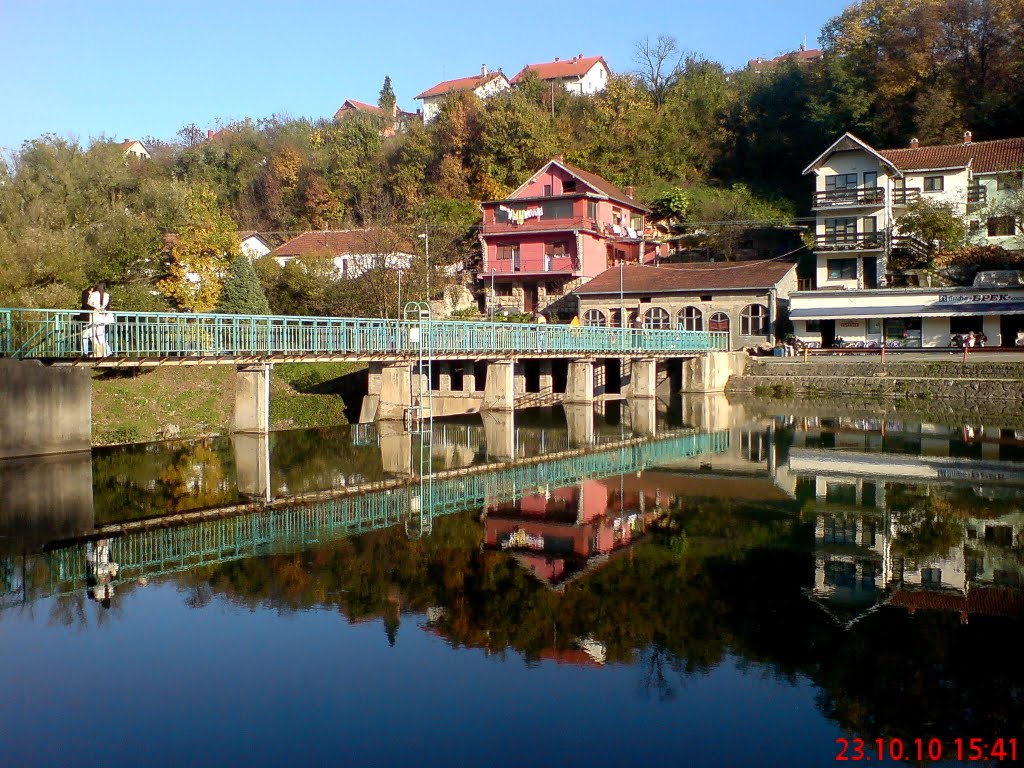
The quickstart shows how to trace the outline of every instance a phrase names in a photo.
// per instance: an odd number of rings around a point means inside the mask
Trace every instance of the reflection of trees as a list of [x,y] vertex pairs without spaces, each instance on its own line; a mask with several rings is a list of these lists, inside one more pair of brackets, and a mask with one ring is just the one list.
[[301,493],[335,487],[344,483],[379,480],[384,477],[379,449],[376,445],[360,446],[353,445],[349,428],[345,428],[296,430],[274,433],[271,437],[271,475],[276,491],[287,489],[287,493]]
[[951,550],[962,542],[964,533],[964,515],[962,509],[933,494],[927,486],[917,486],[894,484],[887,489],[887,499],[896,534],[893,544],[895,550],[906,556],[914,563],[927,563],[930,559],[945,558]]

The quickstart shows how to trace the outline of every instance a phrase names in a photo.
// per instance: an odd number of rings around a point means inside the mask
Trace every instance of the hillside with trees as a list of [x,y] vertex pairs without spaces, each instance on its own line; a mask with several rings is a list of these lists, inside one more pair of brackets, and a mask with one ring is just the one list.
[[[205,310],[217,307],[242,228],[285,237],[304,230],[371,226],[391,228],[410,242],[429,229],[433,263],[473,263],[479,247],[475,235],[479,201],[504,197],[555,153],[622,186],[633,185],[640,200],[664,209],[677,225],[740,220],[777,221],[807,212],[809,187],[799,170],[847,129],[877,147],[899,147],[918,136],[922,144],[955,142],[968,127],[979,141],[1020,135],[1024,95],[1024,8],[1019,0],[909,0],[899,4],[860,0],[827,23],[822,32],[824,58],[812,63],[783,62],[767,70],[727,71],[668,35],[637,42],[632,72],[613,77],[606,91],[593,97],[574,96],[531,79],[484,102],[465,92],[448,98],[437,120],[385,139],[381,119],[367,112],[338,122],[276,116],[229,125],[210,136],[193,124],[183,128],[173,142],[146,140],[152,160],[125,159],[116,143],[100,139],[87,146],[51,135],[30,140],[0,164],[0,305],[76,307],[83,286],[101,278],[111,285],[117,309]],[[307,312],[308,270],[259,269],[273,312]],[[369,287],[320,288],[315,313],[371,313],[375,302],[358,301]],[[382,107],[392,105],[396,88],[386,76],[379,94]],[[208,276],[200,287],[184,278],[188,272]]]

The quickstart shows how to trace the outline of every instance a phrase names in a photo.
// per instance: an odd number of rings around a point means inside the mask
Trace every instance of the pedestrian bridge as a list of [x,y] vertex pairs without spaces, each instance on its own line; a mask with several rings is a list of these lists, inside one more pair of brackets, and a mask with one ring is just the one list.
[[728,333],[493,322],[433,321],[426,312],[411,320],[323,317],[127,312],[109,313],[113,321],[103,327],[109,354],[102,359],[83,355],[83,334],[92,326],[79,310],[0,308],[0,355],[101,367],[151,366],[173,364],[234,364],[259,361],[317,361],[338,360],[371,361],[414,358],[488,360],[511,356],[554,357],[593,355],[666,357],[728,349]]

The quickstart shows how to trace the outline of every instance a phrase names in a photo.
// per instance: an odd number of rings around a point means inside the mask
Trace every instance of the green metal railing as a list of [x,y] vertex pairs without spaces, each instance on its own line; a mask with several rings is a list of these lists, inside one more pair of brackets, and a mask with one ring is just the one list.
[[[120,535],[109,534],[109,560],[119,566],[115,583],[154,577],[256,556],[289,552],[404,523],[413,509],[432,517],[508,502],[545,489],[573,486],[585,480],[633,473],[679,459],[728,450],[729,431],[705,434],[688,431],[655,441],[626,441],[606,450],[576,453],[546,461],[529,461],[488,472],[454,471],[441,474],[429,484],[419,483],[373,492],[303,503],[278,502],[274,508],[252,507],[252,513],[203,520],[216,510],[206,510],[198,520],[173,527],[145,529]],[[87,586],[89,542],[80,541],[51,552],[0,558],[0,574],[6,582],[0,590],[0,607],[28,602],[45,597],[78,592]]]
[[[115,312],[112,323],[103,327],[106,343],[111,357],[132,358],[180,356],[221,357],[288,355],[385,356],[390,355],[415,355],[425,346],[434,355],[474,355],[484,357],[507,353],[631,354],[649,352],[696,352],[728,349],[728,333],[609,328],[581,326],[447,321],[413,322],[383,319],[130,312]],[[0,355],[21,358],[63,359],[83,356],[83,334],[90,329],[89,314],[73,310],[0,308]]]

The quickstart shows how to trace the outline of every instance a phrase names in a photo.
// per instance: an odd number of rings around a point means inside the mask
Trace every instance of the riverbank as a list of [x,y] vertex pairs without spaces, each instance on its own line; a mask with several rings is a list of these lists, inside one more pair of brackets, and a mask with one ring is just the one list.
[[[94,373],[92,392],[93,427],[92,444],[98,446],[225,434],[229,432],[234,404],[234,369],[230,366],[198,366],[194,367],[166,367],[137,371]],[[365,363],[306,363],[274,365],[271,383],[271,425],[273,429],[288,429],[318,426],[335,426],[349,423],[350,407],[359,407],[359,377],[365,377]]]
[[1024,397],[1024,363],[1016,360],[1004,362],[987,360],[963,362],[957,359],[880,362],[876,359],[815,359],[805,362],[798,358],[749,360],[743,375],[730,377],[726,391],[730,393],[746,393],[768,397],[923,400],[943,400],[955,405],[957,412],[977,401],[1007,401],[1017,407]]

